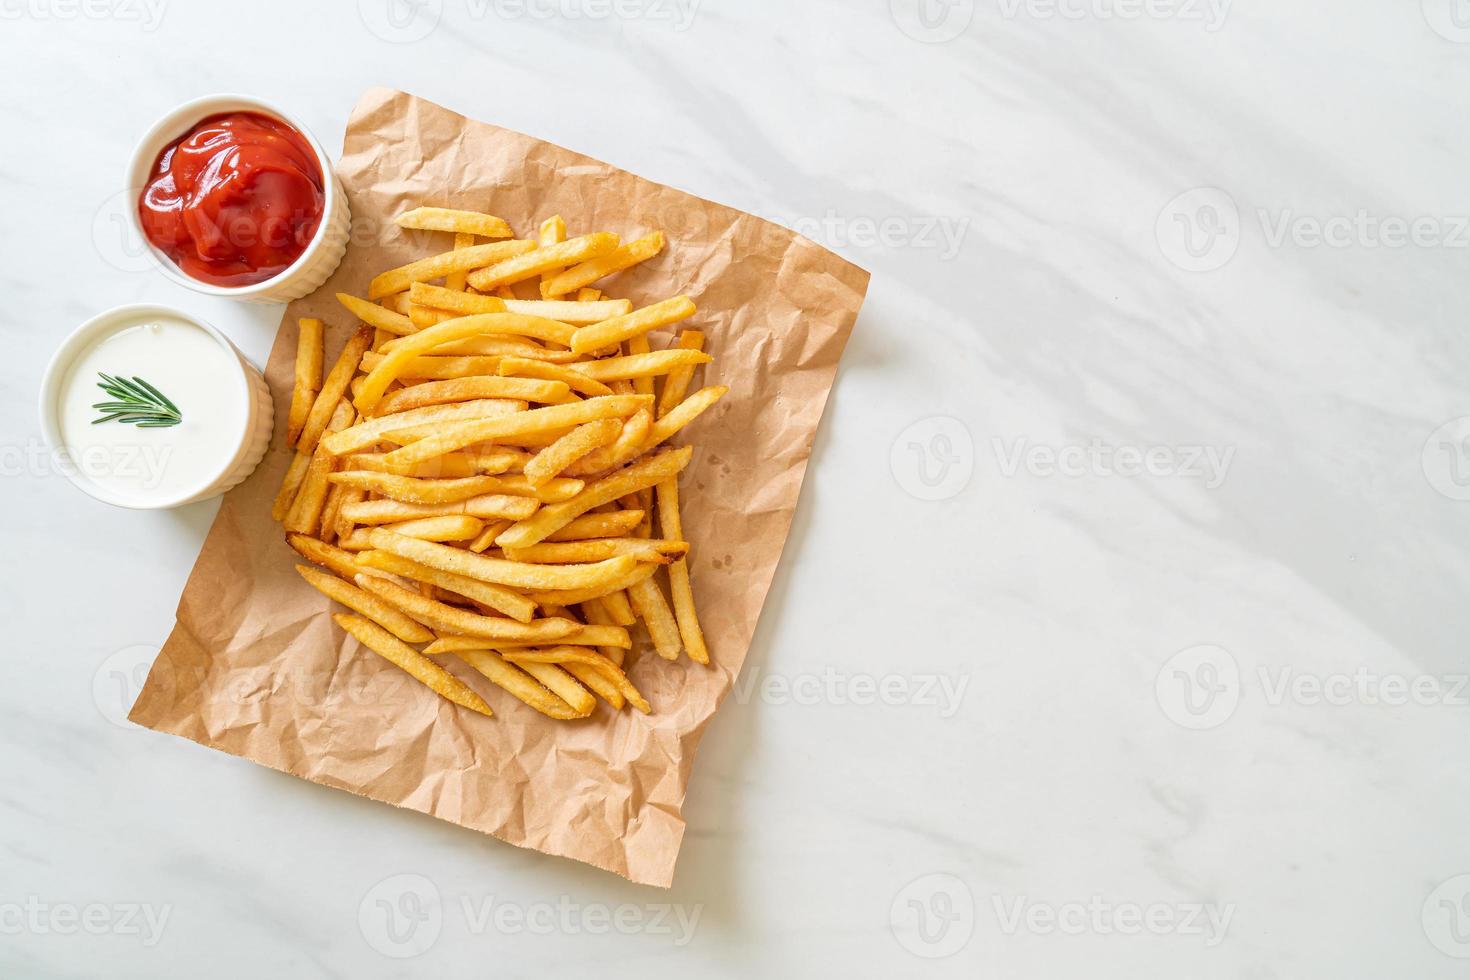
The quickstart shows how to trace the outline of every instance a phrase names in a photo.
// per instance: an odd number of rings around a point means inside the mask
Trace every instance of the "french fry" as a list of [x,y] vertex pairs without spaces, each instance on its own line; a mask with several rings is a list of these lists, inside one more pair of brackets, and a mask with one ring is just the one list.
[[[694,661],[703,664],[710,663],[707,645],[697,616],[687,558],[682,554],[669,566],[670,586],[675,618],[684,649]],[[655,484],[658,506],[660,532],[666,536],[683,537],[677,478],[670,478]]]
[[621,591],[616,591],[603,596],[600,600],[614,624],[626,627],[632,625],[637,621],[626,593]]
[[567,231],[565,222],[561,215],[554,215],[541,223],[538,230],[538,244],[543,247],[566,241]]
[[[463,293],[467,284],[466,279],[467,273],[464,269],[445,274],[445,289],[448,290]],[[454,242],[454,250],[459,251],[467,249],[476,244],[475,234],[460,231],[455,233]],[[410,288],[410,298],[412,298],[412,288]],[[415,282],[414,286],[421,285]],[[509,232],[507,227],[507,237]]]
[[535,515],[521,520],[497,538],[497,544],[504,548],[523,548],[540,542],[575,518],[598,506],[655,484],[660,480],[677,475],[692,459],[692,448],[684,447],[647,458],[591,484],[571,500],[542,507]]
[[295,448],[322,383],[324,355],[323,344],[324,334],[322,321],[314,318],[300,318],[298,322],[297,354],[295,363],[293,392],[288,416],[287,445]]
[[639,563],[624,575],[609,582],[599,583],[588,588],[567,590],[542,590],[525,592],[526,597],[540,604],[576,605],[594,598],[601,598],[613,593],[630,588],[639,582],[651,578],[660,566],[653,563]]
[[492,376],[433,381],[397,390],[385,396],[377,407],[381,415],[389,415],[431,405],[457,403],[482,399],[503,399],[550,404],[561,403],[568,396],[570,389],[564,382],[507,377]]
[[489,522],[482,531],[468,546],[469,551],[479,554],[487,550],[493,545],[495,537],[509,526],[512,522],[507,521]]
[[616,511],[607,513],[590,513],[576,518],[557,531],[547,536],[545,541],[562,542],[624,535],[636,527],[643,516],[642,512],[634,511]]
[[533,409],[506,417],[453,423],[442,426],[439,433],[389,453],[385,461],[396,473],[400,467],[415,466],[435,457],[485,441],[526,434],[553,431],[605,418],[618,418],[630,415],[651,404],[651,399],[640,396],[603,396],[568,404]]
[[512,298],[503,300],[507,311],[537,316],[576,326],[584,326],[629,313],[633,307],[631,301],[624,299],[603,300],[596,302],[580,302],[560,300],[521,300]]
[[313,452],[324,430],[336,411],[371,341],[372,333],[368,327],[360,327],[347,341],[321,387],[297,443],[298,451]]
[[272,507],[271,518],[278,522],[284,522],[289,513],[304,480],[313,455],[310,451],[298,450],[288,468]]
[[395,222],[400,228],[452,232],[496,239],[510,238],[513,234],[510,225],[501,218],[484,213],[435,207],[418,207],[397,216]]
[[612,394],[612,389],[606,385],[569,366],[564,367],[529,359],[514,357],[504,357],[497,366],[497,372],[502,376],[514,376],[559,381],[568,385],[571,390],[587,396],[600,396]]
[[620,555],[635,555],[639,560],[665,564],[684,556],[689,549],[686,541],[612,537],[591,540],[560,543],[541,543],[522,549],[505,549],[505,557],[510,560],[542,564],[582,563],[603,560]]
[[529,623],[533,619],[536,608],[535,604],[509,589],[421,564],[389,552],[373,550],[357,555],[357,564],[364,569],[377,569],[419,582],[425,582],[472,599],[523,623]]
[[303,557],[315,564],[326,568],[342,579],[349,581],[364,570],[357,563],[354,556],[343,549],[326,544],[318,539],[298,534],[287,534],[287,543]]
[[[579,605],[585,619],[589,625],[614,625],[602,599],[592,599]],[[625,652],[622,648],[604,645],[598,647],[599,651],[615,664],[621,667],[625,658]]]
[[[329,486],[328,478],[335,465],[335,458],[323,447],[318,445],[308,466],[299,491],[284,522],[286,530],[294,533],[315,534],[319,526]],[[350,423],[353,416],[349,401],[341,400],[324,432],[331,434]]]
[[645,453],[658,446],[686,426],[725,395],[730,389],[725,386],[711,386],[701,389],[678,404],[666,415],[655,422],[641,450]]
[[321,440],[322,446],[333,455],[343,455],[359,451],[377,444],[387,432],[408,429],[417,425],[445,423],[510,416],[525,408],[525,403],[516,400],[491,398],[416,408],[389,415],[381,415],[349,427]]
[[[440,542],[454,542],[474,539],[484,529],[484,521],[468,515],[440,515],[410,519],[378,526],[397,534],[421,540]],[[372,527],[359,529],[365,538]]]
[[409,296],[412,303],[421,307],[464,315],[507,312],[507,303],[504,299],[419,282],[415,282],[409,289]]
[[628,587],[628,593],[634,609],[645,624],[659,656],[667,660],[676,660],[682,648],[681,640],[676,621],[655,579],[650,577]]
[[630,268],[658,254],[664,248],[665,240],[662,232],[656,232],[622,245],[612,251],[586,261],[553,276],[544,282],[541,290],[543,297],[552,298],[572,292],[601,278]]
[[345,293],[339,292],[335,294],[337,301],[364,323],[377,329],[397,335],[412,334],[416,329],[410,318],[380,305]]
[[488,717],[493,717],[492,711],[480,696],[452,674],[377,625],[357,616],[334,614],[333,619],[364,646],[406,672],[444,698]]
[[[475,313],[451,318],[442,322],[439,326],[451,323],[460,324],[465,328],[460,337],[451,337],[451,341],[467,337],[498,336],[523,337],[567,346],[577,329],[571,325],[543,317],[505,311],[501,312]],[[390,351],[410,343],[410,338],[395,339],[386,349]],[[446,354],[455,351],[439,351]]]
[[600,586],[604,583],[618,581],[640,564],[635,556],[620,556],[600,562],[557,566],[529,564],[488,557],[439,544],[411,539],[380,529],[375,529],[369,533],[373,546],[429,566],[480,580],[521,589],[554,590],[569,590]]
[[524,475],[533,486],[541,486],[552,480],[568,467],[589,453],[613,442],[623,430],[624,426],[616,419],[603,419],[582,424],[543,449],[525,466]]
[[696,312],[695,304],[686,296],[680,295],[627,314],[581,328],[572,337],[571,350],[580,354],[593,352],[687,318]]
[[[481,376],[494,376],[503,357],[487,355],[483,356],[423,356],[414,358],[404,364],[400,378],[417,382],[424,381],[459,379]],[[371,367],[382,362],[386,356],[366,354],[365,367]]]
[[619,379],[644,379],[667,374],[676,368],[707,363],[713,359],[709,355],[697,350],[669,349],[582,362],[568,365],[568,369],[575,371],[595,380],[606,382]]
[[455,479],[426,479],[363,471],[346,471],[332,474],[328,480],[339,487],[353,487],[378,493],[390,499],[407,503],[430,504],[455,503],[498,490],[499,481],[495,477],[479,476]]
[[[625,343],[626,354],[631,357],[651,354],[650,342],[646,333],[627,339]],[[641,373],[630,379],[635,392],[641,394],[653,395],[655,391],[655,375],[650,373]],[[651,359],[645,357],[637,363],[647,365],[651,363]],[[627,362],[624,367],[632,367],[632,362]]]
[[531,663],[554,663],[567,668],[573,664],[588,666],[610,681],[623,696],[641,712],[647,714],[651,709],[648,703],[632,684],[622,670],[608,658],[581,647],[569,646],[556,646],[551,648],[504,651],[503,656],[507,661],[523,667]]
[[[556,641],[560,644],[578,646],[595,646],[621,650],[631,649],[631,636],[625,628],[612,625],[579,625],[579,629]],[[483,638],[447,635],[438,637],[423,650],[427,655],[460,652],[464,650],[482,648]],[[563,607],[548,603],[545,608],[552,619],[567,619],[571,614]],[[514,648],[511,644],[501,643],[495,648],[504,650]],[[527,643],[514,646],[535,645]]]
[[616,249],[620,243],[617,234],[601,232],[581,236],[559,243],[545,246],[526,251],[470,273],[468,277],[468,284],[481,292],[529,279],[548,271],[572,265]]
[[318,537],[325,542],[330,543],[334,537],[339,516],[338,512],[345,488],[331,482],[331,474],[328,475],[329,486],[319,525]]
[[296,570],[313,587],[331,599],[368,618],[401,640],[411,643],[426,643],[436,638],[431,630],[396,608],[349,582],[307,566],[297,565]]
[[[492,449],[445,454],[398,474],[426,478],[459,478],[481,474],[494,475],[521,468],[532,458],[529,453],[505,447],[496,447]],[[360,453],[347,456],[345,465],[352,469],[380,472],[394,472],[386,461],[386,453]]]
[[[596,705],[596,699],[570,675],[557,665],[538,661],[532,661],[516,664],[571,707],[573,711],[583,716],[590,715]],[[510,659],[509,654],[502,652],[502,656],[508,663]]]
[[[670,371],[665,378],[658,400],[657,417],[662,418],[685,398],[697,367],[691,364],[677,367]],[[677,344],[678,349],[693,350],[702,350],[704,342],[704,334],[697,330],[685,330],[680,333]]]
[[483,268],[528,253],[536,248],[536,242],[512,239],[484,244],[465,249],[453,250],[413,262],[406,265],[383,273],[374,278],[369,285],[368,298],[374,300],[410,289],[412,283],[432,280],[452,272]]
[[564,472],[579,477],[591,476],[605,472],[630,461],[640,455],[653,425],[653,412],[645,407],[625,422],[617,438],[610,444],[596,450],[568,466]]
[[506,661],[493,650],[486,649],[475,651],[465,651],[458,654],[461,659],[492,682],[529,706],[547,716],[559,720],[572,720],[587,717],[590,711],[579,713],[561,699],[547,690],[528,674]]
[[379,525],[424,518],[461,515],[482,519],[507,519],[518,520],[535,512],[540,504],[534,498],[490,493],[451,503],[410,503],[389,499],[365,500],[342,507],[342,513],[358,525]]
[[509,618],[484,616],[431,599],[388,580],[360,574],[355,581],[359,587],[376,595],[421,623],[458,635],[518,643],[542,643],[556,641],[576,631],[578,624],[567,619],[539,619],[527,623]]
[[602,297],[602,293],[599,289],[593,288],[583,288],[578,291],[576,301],[580,303],[586,303],[599,301]]

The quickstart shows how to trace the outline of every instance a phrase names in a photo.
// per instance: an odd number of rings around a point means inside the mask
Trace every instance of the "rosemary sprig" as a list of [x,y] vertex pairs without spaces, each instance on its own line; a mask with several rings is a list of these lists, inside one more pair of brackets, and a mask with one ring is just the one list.
[[146,427],[167,427],[179,424],[182,416],[176,405],[151,384],[139,377],[128,379],[110,376],[99,372],[98,387],[115,400],[95,403],[92,407],[104,413],[93,424],[115,421]]

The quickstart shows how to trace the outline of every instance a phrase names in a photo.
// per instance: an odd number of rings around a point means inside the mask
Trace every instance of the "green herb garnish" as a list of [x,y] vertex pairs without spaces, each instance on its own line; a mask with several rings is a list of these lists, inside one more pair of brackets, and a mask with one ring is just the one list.
[[149,383],[136,376],[131,379],[117,378],[99,372],[98,387],[115,400],[96,403],[91,407],[103,412],[103,416],[94,420],[92,424],[116,421],[144,427],[168,427],[181,423],[181,413],[175,404]]

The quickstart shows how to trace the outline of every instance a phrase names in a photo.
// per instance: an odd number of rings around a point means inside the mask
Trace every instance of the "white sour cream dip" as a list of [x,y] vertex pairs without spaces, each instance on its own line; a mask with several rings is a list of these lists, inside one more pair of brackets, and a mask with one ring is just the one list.
[[[240,452],[248,407],[241,390],[245,382],[239,360],[207,331],[180,318],[155,314],[135,322],[124,321],[77,356],[62,381],[57,406],[59,429],[69,462],[84,477],[113,494],[142,503],[178,500],[211,484]],[[100,374],[126,379],[141,378],[177,405],[182,421],[169,427],[143,427],[117,420],[93,424],[103,413],[92,405],[116,400],[99,386]]]

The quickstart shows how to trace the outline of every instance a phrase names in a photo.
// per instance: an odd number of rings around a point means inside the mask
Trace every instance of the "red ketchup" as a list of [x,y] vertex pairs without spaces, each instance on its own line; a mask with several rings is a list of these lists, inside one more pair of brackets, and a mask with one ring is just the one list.
[[138,204],[142,228],[149,241],[172,259],[189,277],[215,286],[238,287],[262,282],[285,270],[307,249],[320,225],[325,201],[323,176],[314,150],[301,133],[283,122],[258,113],[236,112],[210,116],[160,152]]

